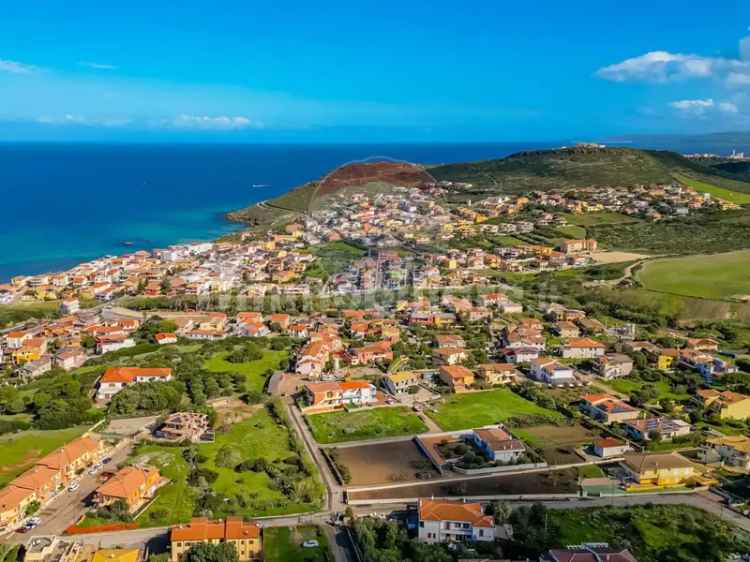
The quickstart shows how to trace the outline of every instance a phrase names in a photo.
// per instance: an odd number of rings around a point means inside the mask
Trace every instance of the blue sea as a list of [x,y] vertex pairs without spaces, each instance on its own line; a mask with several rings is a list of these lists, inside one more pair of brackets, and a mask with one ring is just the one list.
[[[182,242],[213,239],[240,227],[225,220],[224,213],[275,196],[346,163],[380,156],[422,163],[443,163],[498,158],[523,150],[552,148],[575,141],[563,141],[542,143],[442,144],[247,145],[183,144],[0,144],[0,283],[12,276],[62,270],[92,258],[154,248]],[[728,152],[727,147],[687,146],[673,147],[681,151],[705,151]],[[662,143],[654,142],[652,148],[671,148]]]
[[381,156],[426,163],[445,163],[501,157],[520,150],[553,147],[561,143],[493,144],[279,145],[0,144],[0,282],[6,282],[11,276],[63,270],[88,259],[190,241],[212,239],[239,227],[223,218],[224,213],[282,193],[347,162]]

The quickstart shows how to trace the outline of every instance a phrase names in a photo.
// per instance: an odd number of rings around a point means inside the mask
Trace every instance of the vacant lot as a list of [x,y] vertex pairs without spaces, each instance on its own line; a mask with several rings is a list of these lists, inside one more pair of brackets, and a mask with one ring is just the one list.
[[[235,463],[262,459],[271,465],[282,467],[296,455],[291,446],[289,430],[275,420],[266,408],[260,408],[252,416],[230,427],[228,431],[217,433],[215,442],[196,445],[198,468],[216,474],[210,478],[201,477],[210,490],[211,496],[221,498],[212,509],[215,516],[238,515],[250,517],[305,512],[317,507],[322,491],[317,475],[301,477],[294,482],[293,489],[284,494],[279,482],[275,482],[265,470],[235,470]],[[192,469],[185,459],[184,448],[148,444],[138,448],[134,462],[147,462],[155,464],[172,482],[158,492],[157,499],[139,520],[143,526],[161,526],[189,520],[199,502],[201,491],[199,486],[191,486],[187,480]],[[229,462],[219,460],[221,456],[235,459]],[[301,475],[297,468],[294,473]]]
[[583,227],[606,224],[614,224],[628,222],[639,222],[639,219],[622,214],[613,212],[593,212],[589,213],[576,214],[566,213],[563,215],[568,223]]
[[590,443],[598,434],[579,425],[543,425],[534,427],[513,430],[513,434],[532,446],[541,450],[546,461],[550,464],[562,464],[579,462],[583,460],[575,453],[575,449],[584,444]]
[[[263,553],[265,562],[286,562],[298,560],[308,562],[325,562],[329,559],[327,537],[319,527],[312,526],[290,527],[270,527],[263,530]],[[320,546],[311,548],[305,548],[301,545],[308,540],[316,540]]]
[[386,407],[359,411],[326,413],[307,416],[307,420],[317,441],[323,444],[416,434],[424,432],[427,428],[417,415],[406,408],[397,408]]
[[670,385],[668,379],[662,379],[655,382],[648,382],[636,377],[630,377],[620,378],[608,381],[605,384],[618,392],[629,395],[647,385],[653,386],[658,391],[658,396],[655,401],[665,398],[678,401],[686,400],[690,396],[685,392],[675,392]]
[[333,454],[338,465],[347,467],[352,478],[348,485],[358,486],[390,483],[400,481],[414,480],[417,472],[429,472],[436,477],[437,473],[412,439],[400,442],[337,448]]
[[434,482],[395,488],[369,491],[349,492],[348,497],[353,500],[431,497],[510,495],[545,494],[576,494],[578,489],[578,472],[572,469],[547,472],[509,475],[467,480],[459,482]]
[[276,351],[264,349],[262,358],[258,360],[244,363],[233,363],[229,362],[224,359],[228,353],[224,352],[216,354],[205,363],[205,367],[208,371],[215,372],[220,372],[239,373],[244,375],[246,379],[246,390],[261,392],[266,384],[266,378],[265,373],[269,370],[278,370],[280,364],[287,356],[287,351]]
[[750,251],[739,251],[722,254],[704,255],[663,259],[647,262],[638,274],[638,278],[647,289],[667,292],[685,296],[718,299],[733,297],[741,297],[750,294]]
[[473,428],[507,421],[512,417],[521,423],[525,417],[529,425],[538,425],[544,421],[553,422],[563,418],[559,413],[543,408],[534,403],[519,396],[507,388],[500,388],[495,390],[452,395],[444,399],[435,412],[431,410],[427,414],[436,421],[443,430],[450,431]]
[[4,486],[11,480],[35,464],[41,457],[62,446],[84,433],[89,427],[76,427],[67,429],[40,431],[35,430],[25,431],[10,435],[0,436],[0,486]]
[[750,194],[732,190],[709,183],[695,179],[679,174],[673,176],[682,184],[699,192],[711,194],[714,197],[728,201],[740,205],[750,204]]

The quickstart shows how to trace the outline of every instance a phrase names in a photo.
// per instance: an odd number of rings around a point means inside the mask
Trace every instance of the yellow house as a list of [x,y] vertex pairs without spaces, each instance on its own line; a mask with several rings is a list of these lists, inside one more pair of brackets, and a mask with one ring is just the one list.
[[92,559],[92,562],[138,562],[141,556],[139,549],[101,549],[96,551]]
[[712,389],[705,389],[697,392],[699,398],[707,409],[718,414],[721,419],[746,419],[750,418],[750,397],[746,395],[731,391],[724,391],[720,392]]
[[629,454],[625,455],[624,467],[633,480],[641,487],[657,486],[662,487],[680,486],[686,484],[692,479],[700,476],[693,463],[676,453],[667,454]]
[[661,350],[658,354],[656,363],[659,370],[666,370],[671,369],[679,354],[679,350],[671,348],[666,348]]
[[18,524],[25,516],[28,506],[37,500],[36,493],[32,490],[20,488],[10,485],[0,490],[0,532],[6,529],[11,528]]
[[258,560],[262,558],[262,546],[261,529],[256,523],[243,521],[241,517],[230,517],[223,521],[212,521],[206,518],[193,518],[190,524],[174,527],[170,530],[171,562],[179,562],[182,555],[194,545],[201,543],[219,544],[225,542],[233,545],[241,562],[253,560]]

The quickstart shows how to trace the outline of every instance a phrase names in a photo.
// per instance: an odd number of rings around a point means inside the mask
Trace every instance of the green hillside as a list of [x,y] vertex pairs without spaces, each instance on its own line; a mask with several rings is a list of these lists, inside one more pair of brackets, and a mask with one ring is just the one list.
[[750,184],[734,181],[712,168],[687,159],[675,153],[666,151],[650,151],[627,148],[601,148],[576,147],[545,151],[522,152],[502,159],[444,165],[430,168],[429,172],[438,180],[472,183],[471,195],[480,196],[484,193],[505,192],[519,192],[604,185],[621,186],[672,182],[674,173],[681,173],[699,180],[736,191],[750,191]]

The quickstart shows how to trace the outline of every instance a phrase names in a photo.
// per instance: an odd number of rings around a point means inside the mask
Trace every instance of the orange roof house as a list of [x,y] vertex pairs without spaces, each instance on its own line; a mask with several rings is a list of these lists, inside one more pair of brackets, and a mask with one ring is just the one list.
[[451,388],[455,392],[461,392],[466,390],[466,388],[474,383],[474,375],[472,371],[465,367],[460,365],[445,365],[440,367],[439,375],[441,380]]
[[59,471],[62,477],[63,481],[74,478],[78,470],[91,465],[98,461],[104,451],[104,446],[103,442],[90,436],[81,437],[54,451],[45,456],[37,462],[37,466],[44,466]]
[[120,500],[125,502],[132,513],[153,496],[162,479],[157,469],[149,467],[126,466],[119,471],[109,480],[97,488],[95,492],[95,500],[98,505],[108,505]]
[[261,529],[256,523],[243,521],[241,517],[229,517],[224,521],[212,521],[206,518],[193,518],[189,524],[174,527],[170,530],[171,558],[172,562],[178,562],[185,552],[196,544],[225,542],[233,545],[237,552],[239,560],[243,562],[262,558],[262,546]]

